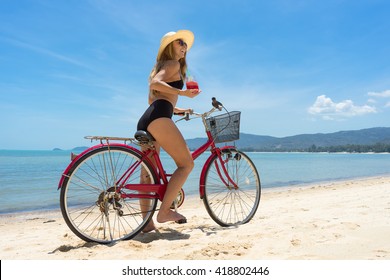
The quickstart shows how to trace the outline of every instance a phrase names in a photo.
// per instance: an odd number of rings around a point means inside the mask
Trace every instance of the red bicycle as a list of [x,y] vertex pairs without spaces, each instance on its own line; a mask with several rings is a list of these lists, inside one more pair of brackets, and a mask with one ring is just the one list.
[[[164,169],[160,158],[153,145],[153,138],[147,131],[137,131],[134,138],[95,136],[88,136],[84,138],[100,141],[100,144],[94,146],[74,157],[62,175],[58,187],[61,191],[60,196],[60,205],[63,217],[70,229],[80,238],[88,242],[108,243],[134,238],[148,223],[157,209],[158,201],[162,201],[171,174],[167,174]],[[221,146],[215,144],[237,140],[239,136],[240,112],[229,112],[216,116],[209,116],[214,112],[222,109],[222,104],[218,103],[211,110],[202,114],[196,113],[191,114],[202,119],[208,139],[202,146],[191,153],[194,160],[209,148],[211,154],[206,161],[200,174],[199,191],[200,197],[203,201],[208,213],[215,222],[224,227],[242,224],[249,222],[255,214],[260,203],[261,189],[260,177],[255,166],[249,157],[234,146]],[[176,209],[181,206],[185,197],[182,189],[171,207]],[[134,148],[130,143],[143,147],[143,149]],[[183,119],[190,120],[188,113]],[[114,141],[124,141],[124,143],[112,142]],[[153,165],[151,158],[155,161]]]

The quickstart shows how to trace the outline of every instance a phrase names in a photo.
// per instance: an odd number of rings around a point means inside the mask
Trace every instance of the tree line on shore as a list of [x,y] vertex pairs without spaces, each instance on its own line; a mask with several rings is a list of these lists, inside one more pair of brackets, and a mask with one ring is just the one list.
[[288,149],[280,147],[255,149],[253,148],[240,148],[240,150],[248,152],[301,152],[322,153],[320,152],[337,153],[343,152],[350,153],[390,153],[390,144],[381,143],[377,143],[373,145],[365,145],[351,144],[334,146],[322,147],[314,145],[314,144],[307,148],[302,149],[298,149],[288,148]]

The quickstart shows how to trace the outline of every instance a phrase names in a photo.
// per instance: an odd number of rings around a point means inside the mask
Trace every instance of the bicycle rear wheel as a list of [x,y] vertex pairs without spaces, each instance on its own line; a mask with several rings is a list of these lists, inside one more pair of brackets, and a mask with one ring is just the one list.
[[[152,217],[157,205],[157,199],[153,198],[148,199],[130,198],[123,196],[124,194],[139,193],[121,188],[122,183],[128,184],[141,182],[141,178],[149,178],[149,183],[154,184],[157,179],[156,175],[148,162],[142,161],[138,153],[127,147],[126,146],[103,146],[93,150],[80,158],[66,175],[61,187],[60,204],[63,217],[70,229],[79,237],[87,242],[109,243],[132,238],[144,228]],[[121,181],[121,185],[116,185],[124,174],[130,175],[125,182]]]
[[[222,226],[229,226],[247,223],[252,219],[256,212],[260,202],[261,190],[260,178],[255,166],[248,156],[242,152],[234,149],[226,149],[221,151],[221,160],[215,153],[206,169],[204,183],[205,189],[203,201],[208,213],[215,222]],[[226,168],[228,174],[238,188],[234,188],[233,184],[229,183],[222,166]]]

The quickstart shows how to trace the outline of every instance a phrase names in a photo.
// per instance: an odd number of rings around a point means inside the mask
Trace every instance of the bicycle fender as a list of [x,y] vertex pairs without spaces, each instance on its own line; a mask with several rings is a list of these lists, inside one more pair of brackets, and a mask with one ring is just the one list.
[[61,176],[60,181],[59,181],[57,190],[58,190],[62,187],[64,180],[69,173],[72,168],[78,160],[79,160],[85,155],[95,150],[105,146],[116,147],[124,147],[134,151],[135,152],[142,156],[142,153],[138,150],[137,149],[127,145],[125,144],[115,143],[113,144],[108,144],[110,145],[104,144],[99,144],[91,147],[85,150],[74,158],[73,158],[71,162],[64,171]]
[[[212,153],[206,161],[202,169],[200,177],[199,189],[200,199],[203,199],[205,191],[205,187],[206,173],[207,168],[217,152],[212,152]],[[216,148],[216,150],[219,150],[222,154],[225,153],[232,151],[237,151],[237,148],[234,146],[224,146],[220,148]]]

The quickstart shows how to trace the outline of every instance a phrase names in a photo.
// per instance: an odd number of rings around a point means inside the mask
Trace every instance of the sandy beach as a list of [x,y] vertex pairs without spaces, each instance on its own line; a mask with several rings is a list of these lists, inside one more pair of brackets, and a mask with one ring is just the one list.
[[0,227],[2,235],[0,242],[1,260],[126,260],[131,259],[144,260],[171,260],[175,259],[184,260],[258,260],[390,260],[390,177],[376,177],[346,181],[322,183],[304,186],[263,190],[260,206],[253,220],[247,224],[237,227],[223,228],[217,225],[208,215],[201,200],[197,197],[187,198],[180,210],[188,219],[188,223],[179,225],[174,223],[158,224],[159,232],[143,233],[131,240],[119,242],[112,245],[101,245],[82,241],[69,230],[59,212],[38,212],[0,216]]

